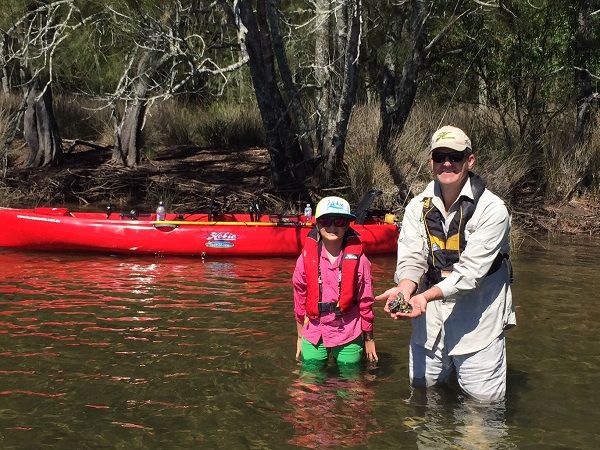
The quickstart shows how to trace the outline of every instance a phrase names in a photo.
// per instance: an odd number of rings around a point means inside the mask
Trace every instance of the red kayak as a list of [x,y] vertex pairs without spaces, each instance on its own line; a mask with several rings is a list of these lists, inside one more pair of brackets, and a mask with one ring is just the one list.
[[[0,247],[20,248],[29,250],[82,251],[127,254],[154,254],[192,256],[293,256],[300,254],[306,236],[314,224],[305,222],[303,216],[262,215],[258,219],[248,214],[221,214],[217,215],[199,214],[167,214],[165,221],[156,221],[156,214],[142,214],[136,215],[113,213],[72,211],[66,208],[46,208],[20,209],[0,208]],[[366,255],[395,253],[398,237],[398,226],[393,223],[385,223],[384,217],[368,217],[363,224],[351,224],[363,240]]]

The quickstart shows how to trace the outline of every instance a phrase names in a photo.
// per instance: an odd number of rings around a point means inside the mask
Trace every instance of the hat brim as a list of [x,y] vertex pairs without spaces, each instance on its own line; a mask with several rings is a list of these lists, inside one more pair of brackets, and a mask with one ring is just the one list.
[[347,218],[351,220],[356,220],[356,216],[352,214],[336,213],[325,213],[315,218],[317,219],[321,218],[338,217],[343,217]]
[[432,152],[437,149],[448,149],[458,151],[470,151],[469,147],[463,144],[458,144],[450,142],[447,143],[441,142],[437,143],[436,143],[431,146],[431,150]]

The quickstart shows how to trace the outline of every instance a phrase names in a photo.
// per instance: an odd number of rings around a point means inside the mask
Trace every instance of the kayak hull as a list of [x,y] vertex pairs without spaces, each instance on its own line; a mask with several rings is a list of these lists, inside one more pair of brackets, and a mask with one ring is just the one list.
[[[168,214],[165,221],[157,221],[154,214],[141,215],[136,219],[116,213],[109,215],[99,212],[78,212],[63,208],[45,208],[23,209],[0,208],[0,247],[17,248],[28,250],[97,252],[120,254],[155,254],[189,256],[299,256],[307,235],[314,224],[302,223],[303,216],[261,216],[257,221],[246,214],[224,214],[217,217],[201,214],[180,215]],[[366,254],[380,254],[395,253],[397,244],[398,230],[397,225],[384,223],[379,219],[363,225],[351,225],[361,236]]]

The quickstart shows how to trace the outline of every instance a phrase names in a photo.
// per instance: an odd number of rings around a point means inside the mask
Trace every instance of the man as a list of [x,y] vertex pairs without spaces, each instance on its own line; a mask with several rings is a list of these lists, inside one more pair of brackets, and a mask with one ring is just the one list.
[[398,244],[398,255],[395,281],[399,284],[378,296],[375,300],[386,300],[385,310],[389,313],[388,302],[401,293],[413,308],[409,313],[390,313],[392,318],[411,318],[413,328],[410,346],[409,374],[412,385],[426,387],[445,382],[455,370],[460,388],[470,396],[482,401],[496,401],[504,398],[506,389],[506,356],[504,330],[516,324],[510,285],[511,272],[508,258],[509,246],[510,218],[504,202],[486,188],[484,182],[472,172],[476,160],[469,137],[460,129],[452,126],[444,126],[435,132],[431,140],[431,165],[435,179],[406,206]]

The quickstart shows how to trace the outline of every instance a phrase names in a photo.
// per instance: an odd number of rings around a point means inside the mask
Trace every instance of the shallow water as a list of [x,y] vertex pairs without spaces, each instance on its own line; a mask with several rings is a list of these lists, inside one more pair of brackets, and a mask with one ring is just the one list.
[[[407,384],[407,345],[411,325],[386,319],[379,304],[375,338],[380,359],[377,367],[340,373],[335,366],[320,374],[303,373],[294,359],[295,340],[290,281],[294,259],[265,259],[207,260],[176,258],[146,258],[0,251],[0,448],[234,448],[267,449],[298,448],[595,448],[600,438],[598,413],[600,366],[597,262],[600,258],[600,241],[581,238],[575,240],[534,243],[514,258],[518,327],[508,333],[509,382],[507,402],[489,408],[464,399],[454,387],[415,392]],[[377,293],[389,287],[395,260],[392,256],[372,258]]]

